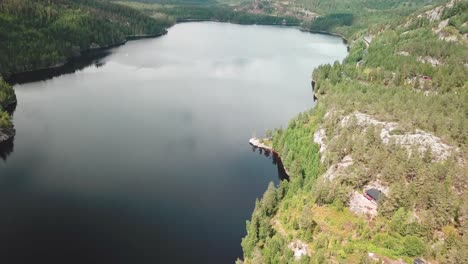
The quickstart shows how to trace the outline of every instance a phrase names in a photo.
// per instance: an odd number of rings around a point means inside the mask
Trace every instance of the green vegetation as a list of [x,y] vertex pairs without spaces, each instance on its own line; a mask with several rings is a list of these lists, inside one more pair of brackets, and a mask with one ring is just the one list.
[[353,24],[353,20],[354,18],[353,14],[347,13],[333,13],[323,16],[321,16],[317,18],[310,24],[309,28],[314,31],[321,31],[328,32],[332,31],[335,27],[347,26],[351,26]]
[[63,63],[70,57],[77,55],[82,51],[92,48],[114,45],[125,41],[127,36],[133,35],[160,34],[164,32],[166,27],[170,26],[170,21],[153,19],[142,14],[136,10],[100,0],[96,1],[88,0],[5,0],[0,2],[0,74],[7,77],[13,73],[48,67]]
[[272,16],[259,14],[253,14],[234,11],[230,8],[224,7],[199,7],[177,6],[172,6],[170,7],[164,7],[162,11],[177,18],[177,21],[198,20],[212,20],[224,22],[228,22],[242,24],[255,24],[278,25],[284,24],[291,25],[299,25],[299,20],[293,17]]
[[369,25],[385,24],[398,18],[404,18],[422,7],[426,5],[442,3],[444,0],[418,0],[414,1],[402,0],[366,0],[362,1],[350,0],[332,0],[328,1],[316,0],[297,0],[293,2],[298,6],[312,11],[318,13],[321,17],[311,22],[305,23],[304,27],[314,30],[325,31],[331,31],[338,33],[347,37],[351,37],[355,33],[369,28]]
[[[401,19],[397,17],[384,24],[376,24],[365,32],[357,31],[351,37],[352,41],[349,55],[342,63],[336,62],[332,65],[322,65],[314,71],[315,89],[319,102],[315,108],[299,115],[291,121],[286,129],[273,130],[273,147],[279,152],[290,175],[290,181],[281,183],[281,194],[275,204],[275,213],[269,215],[262,206],[263,200],[258,201],[252,218],[261,225],[247,224],[247,234],[242,243],[244,251],[244,263],[376,263],[367,254],[385,261],[400,259],[410,264],[415,256],[444,263],[465,263],[468,258],[468,227],[465,220],[468,215],[467,173],[468,133],[467,105],[468,99],[468,71],[465,65],[468,60],[467,38],[461,35],[467,22],[467,1],[460,1],[450,8],[446,7],[440,19],[429,21],[423,10]],[[426,133],[437,137],[450,148],[452,154],[444,158],[430,147],[421,150],[418,143],[405,147],[395,140],[383,141],[381,135],[382,125],[362,124],[353,116],[357,111],[377,120],[397,126],[388,134],[402,137],[408,134]],[[349,208],[351,197],[355,194],[359,195],[370,184],[376,182],[388,189],[388,195],[377,204],[378,212],[375,218],[353,212]],[[306,243],[310,254],[295,261],[287,244],[297,240]],[[354,162],[333,179],[325,178],[324,172],[342,162],[347,156]],[[326,150],[319,156],[319,146],[314,143],[314,134],[319,128],[324,130]],[[269,230],[269,236],[254,236],[261,230]],[[440,22],[446,19],[450,22],[439,30]],[[364,35],[371,42],[368,46],[363,40]],[[346,117],[351,117],[346,124],[342,120]],[[445,30],[451,34],[440,35]],[[328,26],[322,29],[334,30]]]
[[6,108],[15,102],[16,102],[16,97],[13,88],[2,79],[0,77],[0,132],[2,128],[8,128],[12,126],[11,121],[10,115],[5,111]]
[[[220,0],[219,3],[228,4],[240,10],[257,14],[266,14],[280,17],[282,16],[295,17],[301,21],[301,27],[307,30],[316,31],[324,31],[336,33],[344,36],[348,38],[353,37],[354,33],[369,29],[369,25],[383,25],[400,18],[404,18],[416,11],[429,5],[436,5],[445,1],[443,0],[417,0],[413,1],[403,0],[365,0],[361,1],[351,0],[296,0],[292,1],[268,0],[232,1],[224,0]],[[153,2],[160,2],[157,0],[147,0]]]
[[218,5],[205,5],[195,0],[195,5],[173,2],[169,4],[150,4],[131,2],[111,2],[103,0],[5,0],[0,2],[0,75],[6,78],[15,73],[61,65],[66,62],[68,58],[78,55],[85,50],[121,44],[130,36],[158,35],[166,32],[166,28],[177,22],[196,20],[210,20],[223,21],[244,24],[280,24],[297,25],[300,21],[296,18],[238,12],[229,7]]
[[173,18],[178,22],[193,21],[208,21],[208,20],[241,24],[247,24],[284,25],[299,25],[300,20],[294,17],[280,16],[274,16],[262,14],[255,14],[237,11],[233,10],[232,8],[221,5],[181,5],[176,2],[175,3],[160,5],[162,4],[152,4],[132,2],[123,2],[121,1],[116,3],[137,9],[148,15],[153,17],[164,16],[169,16]]
[[[284,181],[277,187],[270,183],[262,199],[257,201],[251,220],[247,222],[247,235],[242,241],[245,263],[372,263],[369,252],[384,260],[401,259],[408,262],[414,257],[420,256],[443,263],[462,263],[467,260],[468,234],[468,195],[465,190],[468,183],[466,159],[468,151],[467,70],[468,57],[467,40],[468,1],[456,1],[452,7],[444,7],[439,19],[432,19],[425,13],[443,0],[364,0],[297,0],[286,6],[284,14],[275,10],[275,1],[257,4],[264,12],[248,13],[221,4],[209,5],[212,1],[151,1],[159,4],[124,2],[113,3],[101,0],[4,0],[0,2],[0,75],[7,77],[14,73],[58,65],[86,49],[110,46],[124,42],[130,36],[161,34],[176,21],[215,20],[246,24],[299,24],[306,29],[339,33],[350,39],[350,53],[344,61],[321,66],[314,71],[315,89],[319,102],[315,108],[294,118],[286,128],[267,132],[268,141],[280,154],[290,176],[290,182]],[[438,138],[450,148],[450,155],[443,158],[429,147],[421,149],[419,145],[403,146],[395,140],[384,142],[381,136],[382,125],[362,125],[353,116],[357,111],[382,122],[398,124],[388,135],[402,137],[410,133],[425,133]],[[349,207],[351,195],[362,192],[371,182],[378,182],[390,190],[378,206],[378,215],[370,217],[352,212]],[[12,127],[11,118],[4,109],[16,100],[12,87],[0,79],[0,129]],[[354,162],[333,180],[323,177],[327,170],[343,161],[346,156]],[[306,244],[310,255],[296,260],[288,244],[298,240]],[[325,131],[326,151],[321,155],[313,139],[318,129]],[[318,13],[321,17],[302,21],[300,16],[288,12],[300,8]],[[238,6],[251,5],[248,1],[234,1]],[[350,121],[343,126],[344,117],[350,117]]]

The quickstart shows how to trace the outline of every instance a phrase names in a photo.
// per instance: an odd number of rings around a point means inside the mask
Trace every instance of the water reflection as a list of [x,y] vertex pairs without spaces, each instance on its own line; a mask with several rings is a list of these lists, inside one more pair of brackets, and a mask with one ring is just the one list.
[[[273,152],[250,153],[245,143],[253,132],[284,126],[292,116],[311,107],[310,73],[315,66],[343,58],[347,52],[339,39],[328,36],[307,34],[293,29],[213,23],[193,23],[175,25],[168,35],[161,38],[136,41],[112,50],[109,57],[76,61],[75,68],[61,73],[80,71],[44,81],[15,85],[19,103],[14,115],[15,128],[18,132],[14,140],[14,152],[5,163],[0,161],[0,209],[6,217],[0,218],[0,263],[30,263],[37,260],[41,263],[185,263],[231,263],[242,255],[240,242],[245,233],[245,220],[250,218],[257,198],[262,196],[269,182],[288,179],[280,158]],[[43,80],[55,76],[53,72],[29,79]]]
[[89,51],[85,52],[79,57],[73,58],[63,65],[58,67],[39,70],[35,71],[27,72],[16,74],[10,77],[7,81],[12,85],[17,84],[21,84],[31,82],[48,80],[61,75],[67,74],[74,73],[83,69],[86,67],[94,64],[98,68],[103,66],[106,64],[101,60],[112,52],[109,50],[96,50],[94,51]]
[[0,158],[4,161],[6,161],[7,157],[13,153],[14,147],[14,137],[11,138],[1,143],[0,144]]
[[284,166],[281,158],[277,152],[268,150],[266,149],[256,147],[251,145],[253,153],[254,151],[255,153],[258,149],[259,154],[271,159],[273,164],[276,165],[277,170],[279,179],[281,181],[285,180],[289,181],[289,176]]

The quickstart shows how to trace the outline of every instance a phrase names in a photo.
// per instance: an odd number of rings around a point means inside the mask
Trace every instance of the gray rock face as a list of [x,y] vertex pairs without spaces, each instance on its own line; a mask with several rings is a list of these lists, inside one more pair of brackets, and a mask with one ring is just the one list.
[[452,152],[457,151],[457,149],[444,143],[442,139],[428,132],[418,129],[413,132],[405,132],[402,134],[395,134],[391,132],[398,130],[398,123],[394,122],[385,122],[377,120],[370,116],[356,111],[355,113],[344,117],[341,122],[342,127],[346,125],[350,122],[352,118],[356,118],[357,124],[366,128],[371,125],[373,125],[381,128],[380,136],[384,144],[388,144],[394,142],[406,148],[410,154],[414,145],[422,155],[429,147],[435,156],[435,161],[440,161],[445,160],[452,155]]
[[9,140],[10,139],[14,136],[16,132],[14,128],[6,128],[1,129],[0,127],[0,144],[5,141]]
[[456,0],[451,0],[451,1],[447,3],[444,5],[436,7],[435,8],[425,12],[425,13],[418,15],[418,18],[425,17],[431,21],[431,22],[435,21],[440,20],[442,15],[446,8],[450,8],[454,6],[456,2],[459,2]]
[[349,209],[353,212],[357,214],[362,214],[367,215],[372,218],[376,216],[377,216],[378,213],[377,208],[377,204],[376,203],[369,200],[362,194],[356,191],[354,191],[351,196],[349,202]]
[[419,56],[417,59],[417,61],[424,63],[431,64],[432,66],[436,66],[443,65],[443,63],[439,60],[436,58],[429,56],[423,56],[425,57]]
[[323,177],[328,180],[331,181],[336,178],[336,177],[346,173],[346,168],[354,164],[353,160],[351,156],[347,155],[342,160],[342,161],[336,164],[329,167]]
[[294,258],[297,260],[301,258],[303,256],[311,256],[307,243],[304,242],[298,239],[295,241],[291,242],[288,244],[288,248],[292,250],[294,253]]
[[326,138],[325,130],[322,128],[320,128],[314,133],[313,140],[316,143],[320,145],[320,151],[319,149],[320,154],[323,154],[325,151],[327,146],[325,144],[325,136]]

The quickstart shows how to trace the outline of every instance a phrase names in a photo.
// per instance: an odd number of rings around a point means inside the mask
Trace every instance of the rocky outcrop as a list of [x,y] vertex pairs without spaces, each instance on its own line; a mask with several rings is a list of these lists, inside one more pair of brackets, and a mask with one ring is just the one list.
[[319,149],[320,154],[324,154],[325,151],[327,147],[325,143],[326,136],[325,131],[325,129],[321,128],[315,132],[313,137],[313,141],[319,145],[320,145],[320,151]]
[[410,53],[406,51],[401,51],[397,53],[397,55],[404,56],[410,56]]
[[[369,115],[360,112],[356,112],[347,115],[343,115],[335,112],[338,116],[338,126],[343,128],[347,126],[354,125],[362,127],[362,131],[366,131],[370,126],[374,126],[383,144],[396,144],[406,148],[410,156],[415,151],[422,155],[428,150],[431,150],[434,162],[445,160],[459,150],[443,142],[442,139],[428,132],[419,129],[409,132],[400,130],[398,122],[389,122],[381,121]],[[363,194],[370,189],[376,189],[380,191],[385,195],[389,195],[389,189],[388,185],[379,181],[379,175],[374,175],[373,181],[369,182],[359,190],[352,191],[349,198],[349,209],[356,214],[366,215],[370,218],[374,218],[378,213],[378,203],[367,197]],[[349,154],[339,162],[328,167],[327,171],[322,175],[324,181],[336,181],[345,177],[352,173],[348,168],[352,166],[360,166],[358,162],[357,164]],[[323,127],[314,132],[313,141],[320,145],[320,151],[322,163],[327,153],[327,145],[335,138],[327,138],[325,129]]]
[[417,61],[428,64],[431,64],[433,66],[439,66],[444,64],[439,60],[430,56],[425,56],[423,57],[421,56],[417,58]]
[[363,194],[356,191],[354,191],[351,196],[349,202],[349,209],[353,212],[357,214],[363,214],[368,216],[372,218],[376,216],[377,216],[377,204],[367,199]]
[[273,148],[263,143],[263,140],[258,138],[251,138],[248,143],[255,147],[261,148],[269,151],[273,151]]
[[[441,161],[445,160],[458,150],[458,149],[447,144],[440,138],[430,133],[420,129],[416,129],[411,132],[406,132],[400,131],[398,123],[394,122],[388,122],[380,121],[366,114],[358,112],[342,117],[340,122],[340,126],[343,127],[350,124],[352,120],[356,120],[357,124],[364,127],[364,129],[371,125],[381,128],[380,137],[383,143],[386,144],[395,143],[407,149],[410,154],[415,147],[421,155],[429,149],[430,149],[435,158],[433,159],[436,161]],[[327,142],[325,128],[320,128],[313,134],[313,141],[320,145],[321,162],[323,162],[325,158],[327,149],[326,140]],[[328,178],[334,178],[334,176],[339,170],[352,164],[352,158],[345,157],[340,163],[336,164],[336,168],[329,167],[326,174]]]
[[363,39],[367,47],[369,47],[370,43],[371,44],[374,37],[373,35],[367,35],[363,37]]
[[0,144],[9,140],[14,137],[14,136],[16,132],[14,128],[13,127],[11,128],[0,128]]
[[449,29],[449,19],[447,19],[440,22],[437,27],[433,28],[432,31],[438,36],[440,40],[443,40],[449,42],[454,42],[459,40],[459,38],[465,40],[467,39],[466,35],[467,34],[463,35],[456,33],[454,35],[454,31]]
[[389,195],[389,187],[385,185],[378,181],[373,181],[364,186],[361,193],[357,191],[353,191],[349,200],[349,207],[351,211],[357,214],[361,214],[366,215],[372,218],[378,215],[378,203],[372,200],[372,201],[365,197],[364,193],[370,189],[377,189],[386,196]]
[[383,143],[386,144],[395,143],[407,149],[410,154],[414,147],[418,150],[420,154],[423,154],[426,150],[431,149],[432,153],[435,157],[435,161],[440,161],[445,160],[457,149],[444,143],[442,139],[428,132],[418,129],[413,132],[403,132],[398,129],[398,123],[394,122],[386,122],[380,121],[368,115],[358,112],[352,114],[344,117],[341,121],[341,126],[348,125],[354,118],[359,126],[367,127],[371,125],[376,126],[381,128],[380,137]]
[[288,248],[291,249],[294,253],[294,257],[295,259],[299,259],[303,256],[307,256],[306,255],[310,256],[308,245],[304,242],[298,239],[294,241],[290,243],[289,242]]
[[423,13],[419,15],[418,14],[418,18],[422,18],[424,17],[428,19],[432,22],[435,21],[440,20],[442,15],[446,8],[450,8],[453,7],[456,2],[456,0],[453,0],[447,3],[447,4],[436,7]]
[[346,168],[354,164],[352,157],[348,155],[343,158],[342,161],[334,165],[330,166],[324,175],[324,178],[330,181],[334,180],[337,177],[344,174],[346,172]]

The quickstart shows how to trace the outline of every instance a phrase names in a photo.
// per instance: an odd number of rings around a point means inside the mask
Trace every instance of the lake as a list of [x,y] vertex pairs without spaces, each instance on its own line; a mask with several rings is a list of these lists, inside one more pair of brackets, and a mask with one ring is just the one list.
[[287,125],[289,119],[314,106],[310,81],[313,68],[321,64],[342,60],[348,54],[342,39],[332,36],[306,33],[292,28],[253,25],[247,26],[210,22],[180,23],[169,29],[168,34],[158,38],[133,41],[108,51],[106,56],[98,56],[75,71],[47,79],[14,85],[19,101],[13,116],[17,135],[0,162],[0,263],[232,263],[242,255],[240,243],[245,233],[245,221],[250,219],[256,198],[260,198],[270,181],[278,183],[279,174],[271,159],[253,151],[247,140],[255,135],[262,136],[266,130]]

